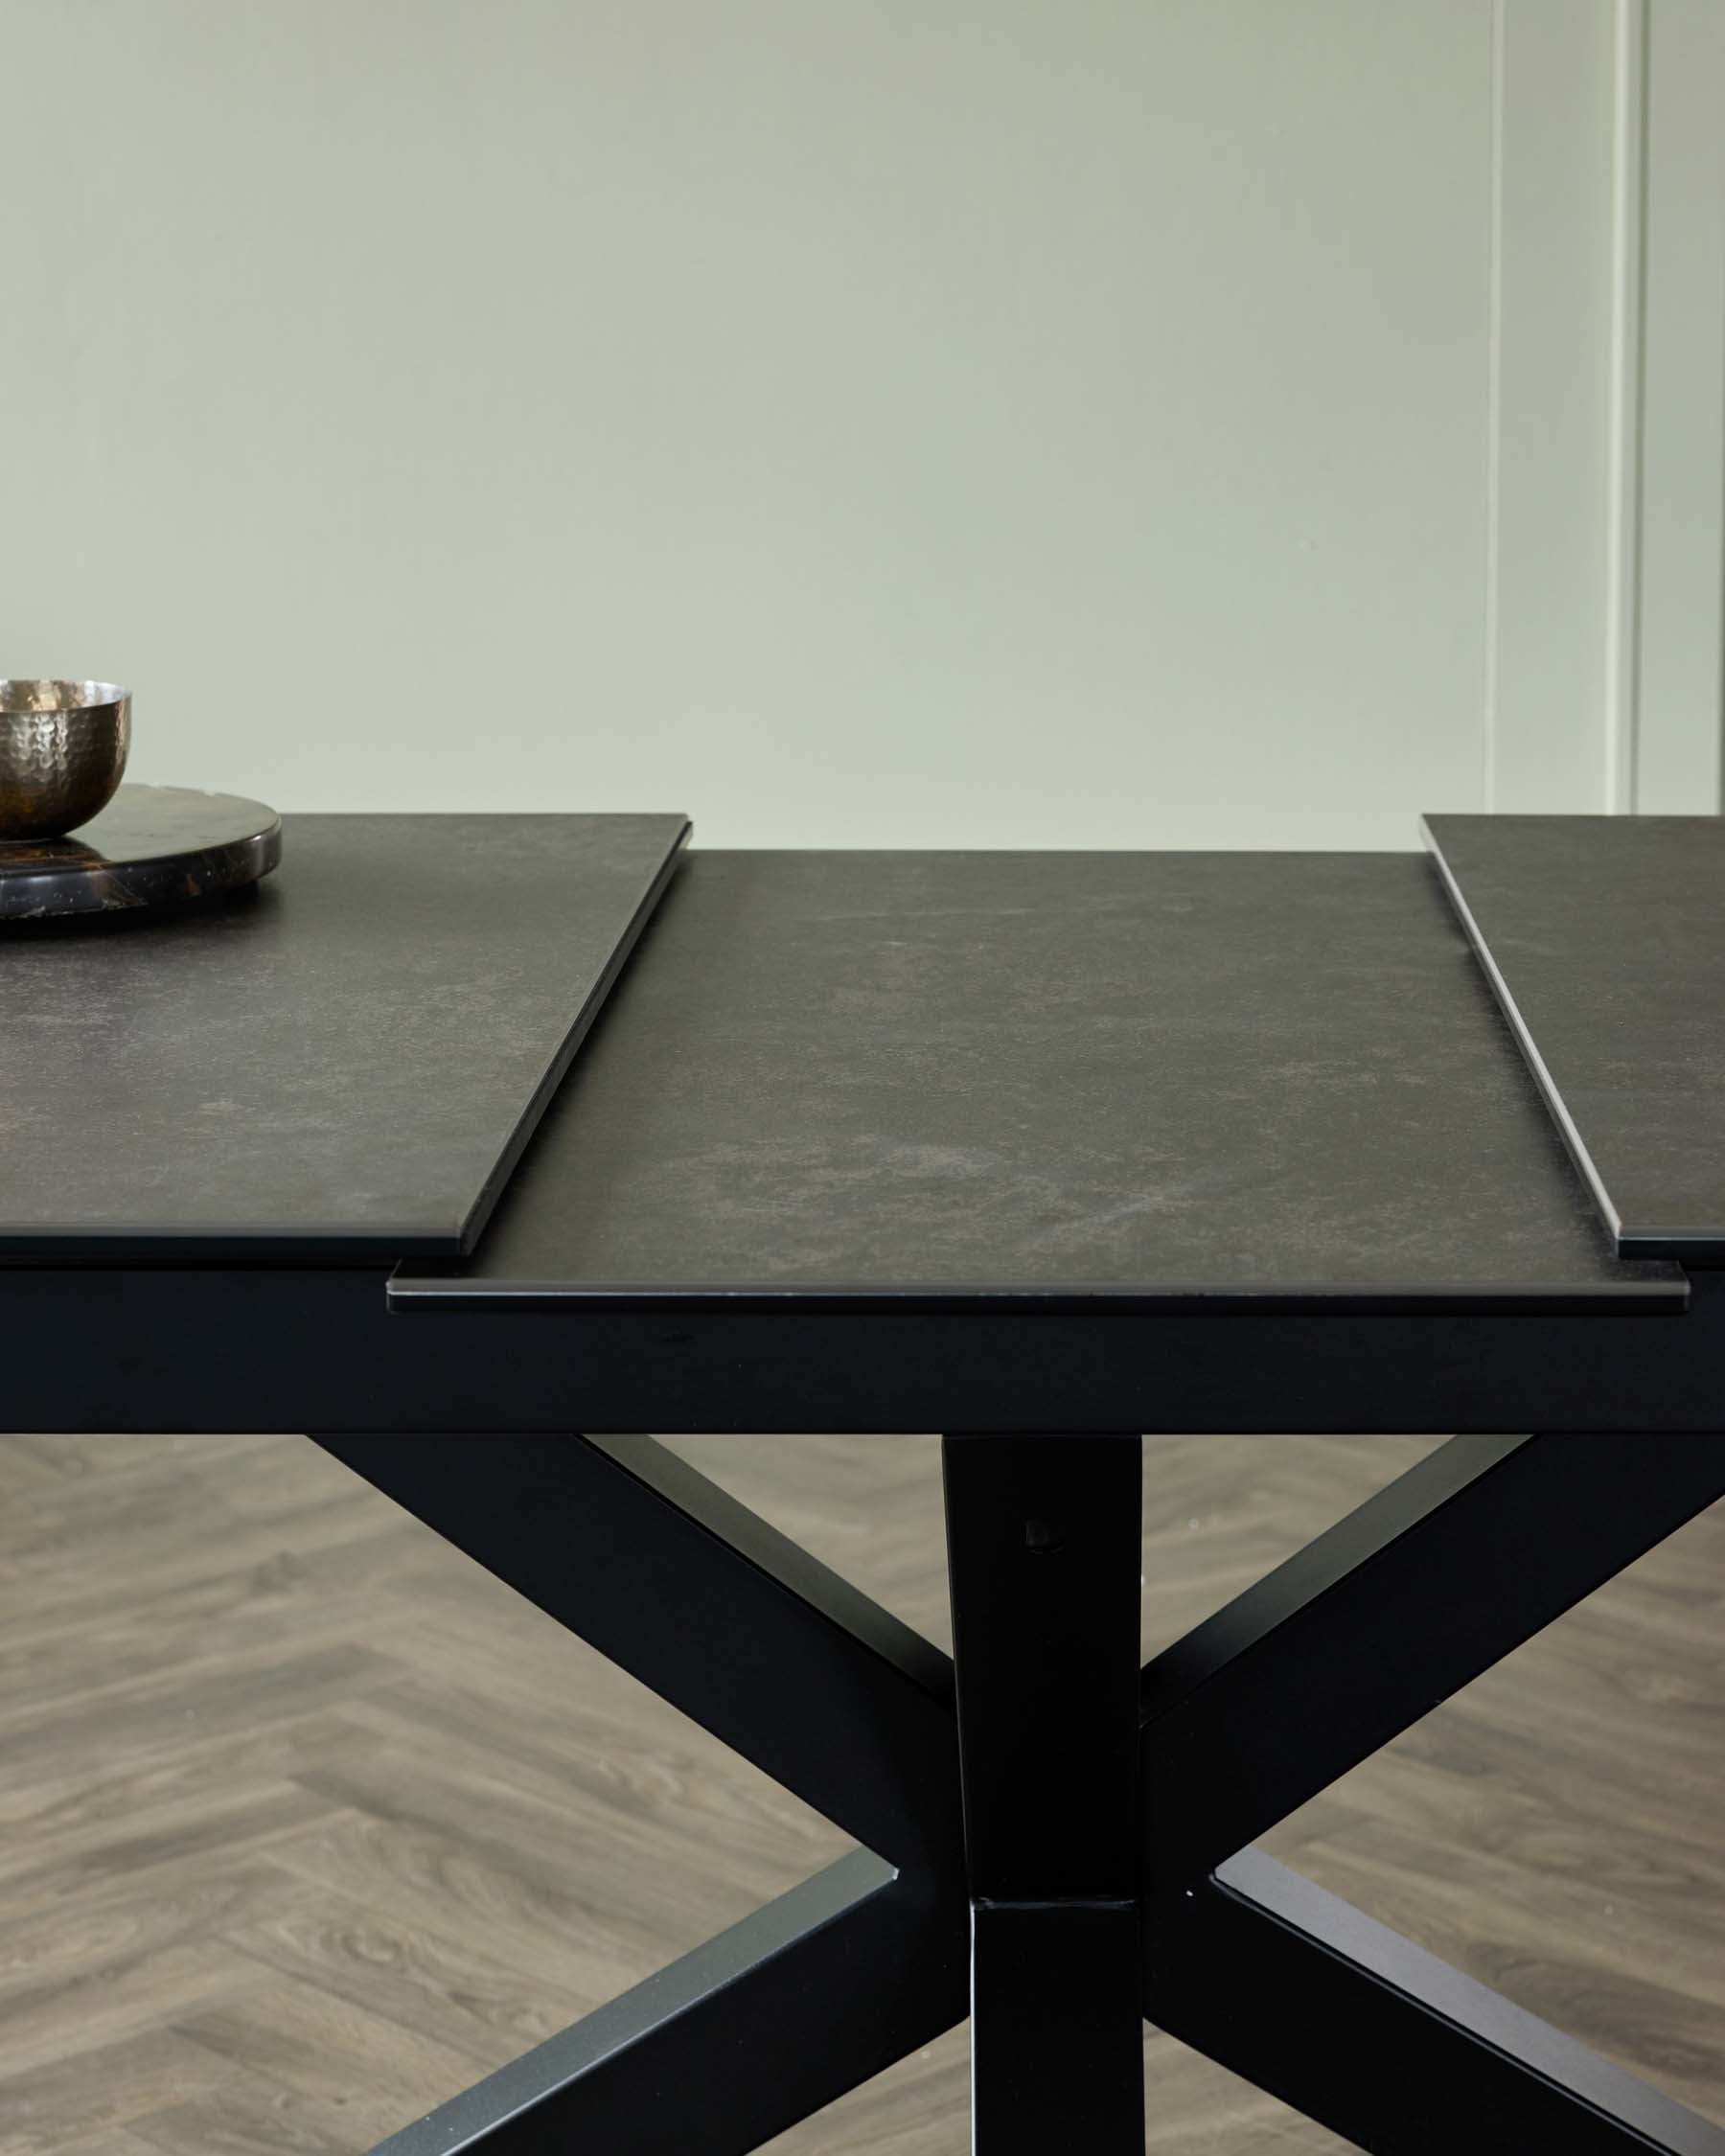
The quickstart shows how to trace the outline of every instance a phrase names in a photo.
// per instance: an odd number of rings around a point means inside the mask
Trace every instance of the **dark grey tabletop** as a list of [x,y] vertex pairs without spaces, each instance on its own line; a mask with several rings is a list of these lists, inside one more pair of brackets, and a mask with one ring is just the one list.
[[420,1310],[474,1301],[926,1298],[945,1309],[1074,1297],[1138,1308],[1199,1297],[1244,1305],[1646,1309],[1681,1304],[1686,1283],[1674,1267],[1620,1263],[1423,855],[724,854],[688,857],[470,1261],[449,1271],[403,1268],[393,1299]]
[[1725,1264],[1725,821],[1717,816],[1429,816],[1426,834],[1464,927],[1622,1255],[1670,1255],[1700,1266]]
[[12,923],[0,931],[0,1255],[29,1257],[171,1255],[372,1259],[466,1249],[659,891],[689,828],[680,814],[522,816],[294,815],[281,871],[246,899],[181,913],[68,924]]

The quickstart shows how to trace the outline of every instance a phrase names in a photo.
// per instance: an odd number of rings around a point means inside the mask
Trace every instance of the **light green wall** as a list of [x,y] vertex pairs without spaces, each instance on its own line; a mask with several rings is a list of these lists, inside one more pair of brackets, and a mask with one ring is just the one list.
[[11,292],[1,361],[0,666],[106,674],[136,687],[137,777],[255,791],[287,807],[686,807],[708,844],[1412,844],[1416,812],[1482,799],[1490,224],[1490,0],[10,0],[6,235]]

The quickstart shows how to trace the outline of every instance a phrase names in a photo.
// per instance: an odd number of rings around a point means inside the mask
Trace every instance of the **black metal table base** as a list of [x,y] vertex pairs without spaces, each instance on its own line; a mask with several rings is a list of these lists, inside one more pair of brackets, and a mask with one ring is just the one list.
[[384,2143],[390,2156],[739,2156],[971,2016],[975,2149],[987,2156],[1071,2147],[1115,2156],[1144,2146],[1143,2017],[1367,2149],[1390,2156],[1525,2156],[1528,2150],[1725,2156],[1725,2133],[1252,1848],[1256,1837],[1725,1493],[1725,1435],[1457,1437],[1138,1672],[1139,1439],[1113,1434],[965,1435],[945,1440],[954,1655],[946,1657],[646,1436],[371,1434],[318,1436],[318,1443],[854,1836],[858,1851]]

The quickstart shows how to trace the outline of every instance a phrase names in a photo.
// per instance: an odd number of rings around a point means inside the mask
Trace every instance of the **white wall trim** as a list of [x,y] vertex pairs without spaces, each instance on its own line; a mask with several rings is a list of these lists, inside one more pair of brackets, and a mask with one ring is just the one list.
[[1620,814],[1636,808],[1638,758],[1639,647],[1643,480],[1643,356],[1645,292],[1644,269],[1646,183],[1647,0],[1616,0],[1612,115],[1612,189],[1607,454],[1603,798],[1606,810]]
[[1719,0],[1494,0],[1492,118],[1484,801],[1498,810],[1713,813],[1720,807],[1725,702],[1725,5]]
[[1633,806],[1644,812],[1715,812],[1721,804],[1721,736],[1725,729],[1725,7],[1717,0],[1644,0],[1646,9],[1640,416]]
[[1485,806],[1502,811],[1597,812],[1610,806],[1622,705],[1607,702],[1607,637],[1629,630],[1633,614],[1613,615],[1611,579],[1622,543],[1609,540],[1614,497],[1634,498],[1633,435],[1612,436],[1613,404],[1633,410],[1632,354],[1631,312],[1634,245],[1632,203],[1620,218],[1636,101],[1622,80],[1625,38],[1620,17],[1644,0],[1494,0],[1492,68],[1492,157],[1486,502]]
[[1499,680],[1498,656],[1499,630],[1502,409],[1501,344],[1504,208],[1504,138],[1506,0],[1493,0],[1490,24],[1488,156],[1489,215],[1486,334],[1485,597],[1482,746],[1482,808],[1488,813],[1496,808]]

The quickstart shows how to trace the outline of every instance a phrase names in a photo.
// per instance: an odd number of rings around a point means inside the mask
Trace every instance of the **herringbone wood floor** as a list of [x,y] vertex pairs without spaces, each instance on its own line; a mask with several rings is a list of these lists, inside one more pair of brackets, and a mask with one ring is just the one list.
[[[335,2156],[356,2151],[821,1865],[842,1846],[832,1830],[299,1439],[0,1437],[0,2150],[7,2156]],[[1724,1507],[1691,1526],[1277,1832],[1276,1852],[1693,2103],[1725,2120]],[[1169,1639],[1418,1456],[1426,1440],[1156,1438],[1146,1454],[1145,1644]],[[937,1451],[932,1439],[692,1439],[678,1448],[798,1539],[946,1643]],[[964,2032],[960,2031],[777,2143],[777,2156],[956,2156],[966,2145]],[[1333,2156],[1340,2144],[1163,2039],[1148,2036],[1149,2146],[1161,2156]]]

